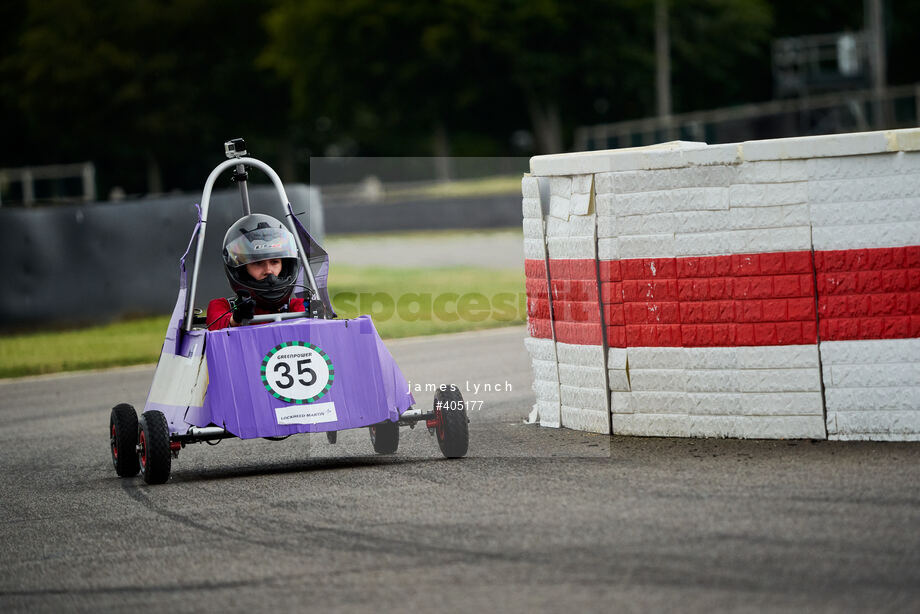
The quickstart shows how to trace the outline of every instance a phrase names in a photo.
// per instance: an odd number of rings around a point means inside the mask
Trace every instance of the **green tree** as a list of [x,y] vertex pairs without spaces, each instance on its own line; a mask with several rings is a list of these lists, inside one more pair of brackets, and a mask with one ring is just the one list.
[[641,114],[653,102],[654,94],[649,85],[653,83],[654,52],[651,31],[652,17],[650,0],[624,0],[617,2],[590,0],[575,3],[558,0],[505,0],[495,12],[496,18],[490,33],[501,64],[507,69],[506,86],[515,92],[530,120],[539,152],[563,151],[563,135],[577,123]]
[[[390,153],[397,138],[412,147],[420,144],[419,134],[435,134],[433,153],[444,154],[445,130],[451,130],[490,129],[489,119],[501,118],[506,128],[520,126],[518,118],[527,117],[539,153],[563,151],[565,137],[575,125],[650,115],[654,113],[654,3],[650,0],[584,0],[576,3],[559,0],[445,0],[427,3],[405,3],[392,0],[318,0],[308,3],[286,0],[269,14],[267,21],[271,41],[262,60],[290,83],[297,113],[307,124],[324,117],[311,136],[319,146],[351,136],[367,148]],[[692,108],[715,97],[738,99],[750,84],[744,67],[766,49],[770,24],[769,6],[762,0],[691,0],[674,4],[674,49],[679,106]]]
[[[427,3],[407,3],[390,0],[318,0],[308,3],[284,1],[266,18],[271,40],[262,61],[290,82],[296,113],[308,123],[322,117],[311,137],[319,146],[351,134],[363,142],[388,145],[382,150],[392,154],[395,139],[418,145],[420,133],[434,135],[432,153],[445,154],[445,132],[452,129],[492,129],[489,122],[501,117],[508,132],[518,116],[529,117],[540,152],[561,151],[565,119],[577,119],[580,106],[601,100],[605,108],[628,109],[638,106],[629,99],[649,100],[646,92],[616,90],[639,84],[650,69],[650,47],[636,47],[636,26],[651,19],[637,10],[647,5],[647,0],[564,2],[557,0],[449,0]],[[649,39],[647,26],[641,36]]]
[[770,44],[772,36],[773,16],[770,4],[764,0],[671,0],[670,5],[670,23],[672,50],[673,107],[675,112],[714,108],[769,98],[771,94]]
[[473,107],[485,95],[480,81],[485,72],[482,15],[489,2],[474,0],[422,3],[393,0],[317,0],[308,3],[289,1],[281,3],[265,18],[271,41],[262,56],[262,65],[271,68],[290,83],[295,114],[305,123],[307,140],[320,151],[334,145],[339,152],[354,153],[347,145],[349,138],[359,139],[365,152],[406,153],[418,150],[420,142],[430,139],[432,153],[448,154],[447,135],[457,115]]
[[219,152],[219,144],[229,136],[252,135],[267,142],[280,141],[286,129],[287,91],[267,72],[256,68],[255,59],[266,39],[256,11],[254,20],[246,16],[258,8],[243,0],[189,0],[165,2],[154,0],[30,0],[15,45],[2,62],[3,77],[17,83],[13,104],[29,127],[30,163],[52,163],[88,159],[96,159],[104,188],[120,184],[131,192],[156,191],[199,184]]

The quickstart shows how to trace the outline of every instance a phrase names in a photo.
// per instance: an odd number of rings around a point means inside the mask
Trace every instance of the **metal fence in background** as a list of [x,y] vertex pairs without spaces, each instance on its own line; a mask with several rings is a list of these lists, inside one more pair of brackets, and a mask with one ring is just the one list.
[[96,200],[96,168],[91,161],[82,163],[49,165],[14,168],[0,168],[0,206],[5,205],[7,200],[30,207],[39,202],[71,202],[78,199],[84,202],[92,202]]
[[700,141],[711,144],[786,137],[914,127],[920,124],[920,84],[887,88],[880,101],[873,89],[847,91],[673,115],[668,118],[654,117],[581,127],[576,130],[573,151],[581,151],[643,146],[674,140]]

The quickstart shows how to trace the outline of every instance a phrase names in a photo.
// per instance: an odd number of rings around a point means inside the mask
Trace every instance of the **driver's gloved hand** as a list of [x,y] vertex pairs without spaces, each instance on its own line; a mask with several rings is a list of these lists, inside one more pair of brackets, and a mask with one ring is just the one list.
[[233,320],[238,324],[242,324],[245,320],[249,320],[254,316],[255,302],[248,293],[242,291],[234,302],[232,313]]

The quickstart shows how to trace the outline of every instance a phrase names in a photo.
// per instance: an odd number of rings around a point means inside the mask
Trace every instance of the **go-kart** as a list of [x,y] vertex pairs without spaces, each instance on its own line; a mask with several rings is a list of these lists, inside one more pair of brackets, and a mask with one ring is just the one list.
[[[379,455],[397,452],[400,428],[424,421],[429,433],[435,435],[442,454],[449,458],[465,457],[468,449],[468,421],[462,396],[456,386],[437,386],[431,412],[411,411],[415,402],[405,378],[379,336],[370,317],[337,318],[327,291],[329,257],[296,217],[278,175],[267,164],[248,156],[241,138],[225,143],[227,158],[209,174],[201,199],[198,218],[185,254],[180,258],[180,288],[142,416],[138,417],[132,405],[121,403],[112,408],[109,429],[112,462],[119,477],[132,477],[140,473],[148,484],[165,483],[170,476],[172,460],[189,443],[214,443],[226,438],[281,440],[295,434],[325,432],[330,443],[335,443],[338,430],[368,427],[373,448]],[[286,225],[295,237],[301,266],[294,295],[305,299],[306,311],[260,315],[238,327],[209,331],[200,309],[195,309],[195,298],[212,190],[220,174],[232,167],[241,194],[243,215],[251,214],[247,188],[247,168],[261,169],[273,182],[286,213]],[[196,249],[191,284],[187,285],[186,260],[194,243]]]

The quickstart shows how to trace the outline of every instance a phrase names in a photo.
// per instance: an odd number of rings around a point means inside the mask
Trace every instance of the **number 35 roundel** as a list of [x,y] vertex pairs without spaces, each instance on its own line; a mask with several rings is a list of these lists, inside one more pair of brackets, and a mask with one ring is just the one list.
[[277,345],[268,352],[261,363],[261,380],[267,391],[276,398],[288,403],[304,404],[313,402],[321,398],[329,391],[334,379],[334,367],[326,353],[320,348],[312,344],[300,341],[292,341]]

